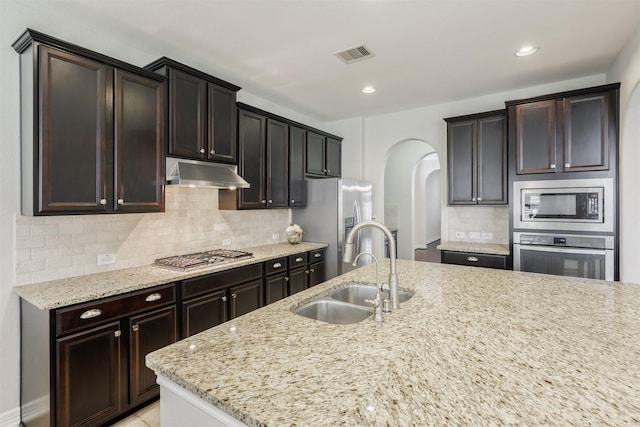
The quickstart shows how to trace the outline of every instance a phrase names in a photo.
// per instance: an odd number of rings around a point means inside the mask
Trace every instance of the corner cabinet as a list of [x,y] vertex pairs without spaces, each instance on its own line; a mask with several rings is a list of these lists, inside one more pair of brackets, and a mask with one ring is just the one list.
[[455,117],[444,119],[447,123],[448,189],[448,205],[506,205],[508,200],[507,175],[507,116],[505,110],[501,110],[473,115]]
[[152,73],[33,31],[29,29],[13,46],[21,55],[22,85],[22,101],[23,215],[83,214],[130,212],[155,212],[164,210],[163,186],[164,180],[163,150],[165,133],[164,110],[164,97],[165,79]]
[[168,78],[167,108],[169,120],[169,137],[167,154],[171,156],[200,160],[237,164],[236,141],[236,92],[241,88],[171,59],[162,57],[144,68],[160,73]]
[[608,85],[534,98],[526,100],[508,101],[509,123],[513,123],[513,128],[510,132],[510,145],[515,151],[515,171],[517,175],[555,173],[565,173],[607,171],[611,169],[611,159],[615,157],[618,135],[618,112],[619,84]]

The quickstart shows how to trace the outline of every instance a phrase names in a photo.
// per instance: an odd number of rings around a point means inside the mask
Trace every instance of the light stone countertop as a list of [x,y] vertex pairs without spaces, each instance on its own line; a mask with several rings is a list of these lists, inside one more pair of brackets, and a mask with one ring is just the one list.
[[509,245],[488,243],[472,242],[468,242],[448,241],[440,244],[435,249],[462,252],[468,252],[499,255],[510,255]]
[[[151,369],[251,426],[388,426],[463,425],[640,425],[640,285],[570,278],[482,268],[398,260],[399,287],[414,289],[416,294],[379,324],[369,319],[353,325],[332,325],[293,314],[292,309],[348,281],[373,281],[375,268],[371,264],[149,354],[145,362]],[[381,277],[388,275],[388,260],[380,265]]]
[[185,272],[172,270],[151,265],[122,269],[32,284],[16,286],[13,289],[16,294],[41,310],[50,310],[66,306],[130,292],[168,283],[265,261],[294,254],[327,247],[324,243],[303,242],[299,244],[282,243],[239,249],[254,253],[253,257],[210,267]]

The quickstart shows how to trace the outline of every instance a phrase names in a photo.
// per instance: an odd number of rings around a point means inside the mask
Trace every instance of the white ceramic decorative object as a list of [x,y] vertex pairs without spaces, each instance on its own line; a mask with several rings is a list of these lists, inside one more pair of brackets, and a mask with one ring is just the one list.
[[302,240],[303,229],[296,224],[290,224],[285,230],[287,237],[288,242],[292,244],[297,244],[301,242]]

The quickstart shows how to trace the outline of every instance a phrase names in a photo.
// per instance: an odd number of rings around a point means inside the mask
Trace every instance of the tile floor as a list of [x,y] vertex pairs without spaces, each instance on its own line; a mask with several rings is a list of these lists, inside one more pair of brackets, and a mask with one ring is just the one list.
[[113,425],[113,427],[160,427],[160,402],[156,401],[150,405],[141,409],[135,413]]

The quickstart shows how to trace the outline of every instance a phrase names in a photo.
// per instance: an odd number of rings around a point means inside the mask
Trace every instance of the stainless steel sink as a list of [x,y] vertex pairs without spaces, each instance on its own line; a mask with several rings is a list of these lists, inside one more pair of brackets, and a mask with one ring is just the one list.
[[321,299],[312,301],[294,310],[296,314],[317,320],[333,324],[352,324],[357,323],[369,317],[373,314],[373,310],[356,305],[350,304],[340,301],[328,299]]
[[[376,287],[374,284],[362,283],[351,283],[330,293],[330,297],[336,300],[352,304],[356,304],[361,306],[370,307],[372,303],[365,302],[365,300],[374,300],[376,293]],[[405,290],[398,290],[399,302],[404,302],[410,299],[415,294],[411,291]],[[388,292],[381,292],[381,299],[388,298]]]

